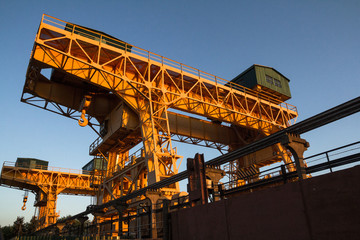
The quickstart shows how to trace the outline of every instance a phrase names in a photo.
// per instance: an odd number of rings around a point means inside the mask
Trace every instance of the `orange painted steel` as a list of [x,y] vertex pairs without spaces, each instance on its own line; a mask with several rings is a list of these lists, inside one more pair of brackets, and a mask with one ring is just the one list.
[[[283,102],[270,94],[263,94],[202,71],[134,46],[98,31],[63,21],[44,14],[36,36],[26,77],[22,101],[32,104],[31,99],[44,99],[45,103],[42,108],[46,109],[50,102],[60,114],[75,119],[74,112],[81,111],[79,124],[84,127],[87,123],[93,128],[92,116],[102,125],[107,119],[122,123],[114,131],[98,138],[91,146],[91,154],[99,154],[107,160],[108,168],[97,194],[98,204],[106,202],[140,188],[176,174],[179,166],[177,162],[182,158],[172,146],[172,140],[198,144],[199,140],[204,141],[204,145],[224,150],[226,145],[231,150],[256,139],[274,133],[295,123],[298,115],[296,107]],[[280,146],[274,146],[261,155],[271,154],[271,158],[257,164],[264,165],[283,160],[292,161],[289,157],[281,157],[286,151]],[[106,95],[108,103],[103,106],[109,109],[103,116],[93,109],[99,95]],[[50,68],[61,75],[66,75],[65,80],[53,81],[42,75],[42,70]],[[140,142],[144,143],[140,156],[129,156],[128,150]],[[161,189],[168,198],[179,192],[179,184]],[[206,134],[206,129],[216,132],[226,133],[226,137],[216,134]],[[209,121],[192,118],[190,114],[209,119]],[[247,162],[237,168],[249,167],[252,161]],[[194,126],[200,127],[203,131],[194,132]],[[234,144],[229,140],[236,138],[239,142]],[[30,98],[25,98],[24,94],[31,94]],[[61,106],[68,107],[65,111]]]
[[[168,122],[168,109],[175,109],[250,128],[260,130],[268,135],[290,125],[297,117],[296,108],[292,106],[238,85],[225,86],[228,82],[220,78],[128,44],[112,38],[112,45],[107,44],[105,40],[109,37],[79,26],[74,27],[69,31],[66,22],[44,15],[37,34],[31,58],[46,66],[61,70],[95,86],[107,89],[116,94],[139,114],[149,174],[149,179],[151,183],[158,181],[161,175],[167,176],[175,173],[174,164],[178,157],[171,145],[171,135]],[[159,164],[159,158],[165,168],[161,174],[157,168]],[[98,34],[98,39],[92,38],[93,34]],[[30,65],[29,74],[35,70]]]
[[32,190],[36,195],[36,201],[35,206],[39,207],[39,213],[38,217],[39,223],[39,229],[55,223],[58,216],[56,212],[56,203],[58,194],[66,194],[77,195],[96,196],[96,189],[92,187],[95,184],[99,184],[99,178],[89,173],[85,174],[78,170],[74,170],[61,168],[38,166],[34,168],[29,168],[17,167],[13,162],[4,162],[1,173],[0,181],[2,185],[22,189]]
[[[141,99],[149,100],[154,105],[161,105],[152,111],[155,116],[160,116],[159,111],[172,108],[238,125],[257,128],[272,126],[267,131],[276,131],[273,126],[281,128],[289,126],[296,120],[297,114],[296,107],[236,84],[227,81],[223,79],[158,55],[115,39],[112,40],[118,43],[118,48],[107,44],[102,39],[103,35],[99,33],[100,39],[94,40],[84,34],[79,35],[64,29],[67,23],[44,14],[35,42],[32,58],[53,68],[60,69],[80,78],[84,81],[108,89],[117,94],[127,102],[133,108],[138,111],[145,109],[144,103],[135,101]],[[83,31],[92,32],[88,28]],[[125,49],[119,48],[125,44]],[[131,51],[125,50],[131,47]]]

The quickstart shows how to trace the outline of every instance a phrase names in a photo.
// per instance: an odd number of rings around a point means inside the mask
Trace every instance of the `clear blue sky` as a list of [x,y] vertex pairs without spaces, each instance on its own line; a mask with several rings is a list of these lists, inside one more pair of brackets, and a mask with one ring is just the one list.
[[[17,157],[32,157],[50,161],[50,166],[79,169],[91,159],[88,155],[88,147],[96,137],[90,128],[82,128],[74,121],[20,102],[26,71],[36,32],[43,13],[74,23],[100,30],[132,44],[229,80],[253,64],[259,64],[273,67],[289,78],[293,98],[288,102],[298,107],[299,115],[298,121],[305,119],[329,108],[359,96],[360,82],[360,0],[337,0],[299,1],[279,0],[267,1],[249,0],[215,1],[211,0],[183,1],[138,0],[134,1],[18,1],[0,0],[0,62],[1,76],[0,101],[1,107],[0,130],[1,141],[0,161],[15,161]],[[360,132],[360,113],[302,136],[312,144],[306,155],[312,154],[359,140]],[[30,195],[27,211],[21,212],[23,191],[0,187],[0,225],[12,224],[17,216],[26,216],[27,222],[34,213],[34,196]],[[90,198],[67,196],[60,196],[58,203],[58,210],[61,216],[82,212],[90,202]],[[195,152],[205,152],[206,160],[216,157],[217,152],[181,145],[179,151],[185,158],[193,156]]]

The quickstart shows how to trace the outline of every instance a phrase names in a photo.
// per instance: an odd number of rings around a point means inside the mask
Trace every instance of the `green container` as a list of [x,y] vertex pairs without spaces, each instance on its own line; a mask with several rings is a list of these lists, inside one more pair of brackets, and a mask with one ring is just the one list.
[[[254,64],[249,68],[230,81],[243,86],[277,98],[282,101],[285,101],[291,98],[289,83],[290,80],[279,72],[273,68],[265,66],[259,65]],[[226,85],[231,86],[231,83]]]
[[17,160],[15,164],[16,167],[28,168],[33,169],[42,169],[47,170],[48,168],[48,161],[41,160],[33,158],[17,158]]
[[92,172],[92,171],[97,170],[106,170],[107,168],[107,162],[102,158],[95,158],[90,161],[82,168],[84,174],[85,173]]

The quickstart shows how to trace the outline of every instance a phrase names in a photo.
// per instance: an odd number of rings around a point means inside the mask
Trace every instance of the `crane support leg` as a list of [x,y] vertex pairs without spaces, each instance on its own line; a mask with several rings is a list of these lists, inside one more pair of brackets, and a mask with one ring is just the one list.
[[305,167],[306,169],[306,164],[304,160],[303,154],[307,149],[310,145],[309,144],[306,140],[302,139],[301,139],[299,135],[288,134],[284,136],[284,137],[281,141],[282,145],[289,149],[293,156],[295,161],[297,174],[298,174],[299,180],[306,179],[306,177],[307,179]]
[[157,235],[157,225],[158,223],[156,213],[156,205],[161,196],[161,193],[157,191],[147,191],[146,193],[146,197],[150,200],[151,204],[151,233],[152,239],[158,239]]
[[89,219],[87,216],[81,216],[76,219],[80,221],[80,236],[83,236],[84,234],[84,225],[85,221]]
[[281,156],[284,163],[289,172],[296,171],[296,168],[292,162],[291,155],[288,151],[287,148],[282,145],[282,144],[279,143],[275,145],[280,155]]
[[60,236],[61,234],[63,229],[66,225],[66,223],[57,223],[56,226],[58,228],[59,232]]
[[[167,115],[165,110],[162,110],[164,114],[161,113],[160,116],[155,117],[155,113],[151,114],[153,111],[151,105],[149,107],[151,111],[140,111],[140,118],[142,135],[145,153],[145,157],[147,162],[148,178],[148,183],[149,185],[159,181],[163,178],[169,177],[173,175],[177,174],[176,160],[179,158],[171,147],[171,141],[170,134],[168,130],[169,126]],[[180,187],[176,183],[175,191],[178,192]]]
[[59,188],[52,186],[46,187],[42,186],[41,191],[37,193],[37,201],[34,206],[39,206],[39,216],[38,216],[40,223],[40,229],[56,223],[58,215],[56,212],[56,206],[57,196],[63,189],[64,188]]

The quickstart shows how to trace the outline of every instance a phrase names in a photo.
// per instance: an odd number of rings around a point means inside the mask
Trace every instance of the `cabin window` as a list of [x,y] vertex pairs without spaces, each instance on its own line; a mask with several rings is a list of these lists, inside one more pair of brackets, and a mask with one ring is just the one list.
[[275,86],[282,88],[280,87],[282,87],[281,82],[277,79],[274,78],[274,82]]
[[273,78],[267,75],[266,76],[266,81],[271,84],[273,85],[274,84],[273,79]]
[[272,85],[276,85],[275,86],[280,88],[282,87],[281,83],[282,82],[277,79],[267,75],[265,75],[266,77],[266,82]]

